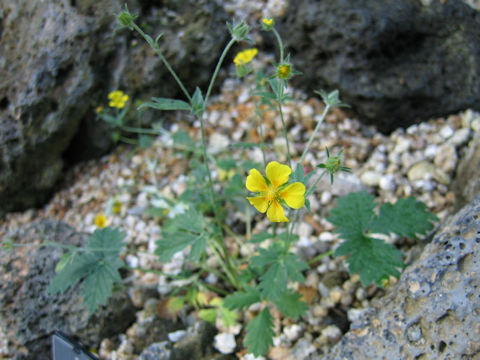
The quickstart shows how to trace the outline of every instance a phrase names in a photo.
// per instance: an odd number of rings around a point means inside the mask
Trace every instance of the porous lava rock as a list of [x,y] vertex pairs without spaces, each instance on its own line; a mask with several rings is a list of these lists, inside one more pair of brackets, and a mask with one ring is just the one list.
[[[34,246],[16,247],[10,254],[0,249],[0,337],[2,341],[0,356],[17,360],[25,359],[38,360],[51,360],[51,337],[58,329],[89,346],[97,347],[103,338],[111,337],[125,330],[135,319],[135,309],[125,291],[115,293],[106,306],[91,314],[83,304],[78,285],[61,294],[48,297],[46,290],[55,274],[55,267],[65,250],[58,247],[39,247]],[[77,231],[63,222],[45,220],[17,230],[14,241],[18,244],[38,244],[47,241],[55,242],[64,245],[86,245],[86,235]]]
[[[109,91],[120,89],[136,100],[149,100],[151,96],[175,97],[180,94],[178,86],[160,60],[137,34],[128,30],[116,31],[117,23],[115,17],[124,7],[124,1],[118,0],[97,1],[87,0],[68,1],[64,0],[38,1],[22,0],[3,0],[0,4],[0,211],[20,210],[40,205],[45,202],[62,176],[66,164],[100,155],[109,149],[112,143],[106,124],[96,120],[94,108],[105,105]],[[150,1],[132,0],[127,2],[131,11],[139,15],[136,21],[154,36],[163,32],[159,47],[186,84],[187,89],[193,94],[194,84],[204,88],[229,35],[225,25],[227,17],[218,3],[212,0]],[[159,120],[159,113],[147,113],[141,121]]]
[[406,268],[399,282],[362,317],[352,323],[349,331],[328,355],[325,359],[421,359],[475,359],[480,355],[480,219],[480,195],[463,208],[441,227],[430,244],[426,246],[419,258]]
[[291,3],[281,29],[288,50],[291,54],[294,66],[304,74],[294,79],[294,85],[310,91],[321,88],[330,91],[338,88],[342,100],[349,104],[363,122],[376,125],[379,130],[386,132],[437,116],[444,116],[466,108],[480,109],[480,13],[460,0],[439,1],[394,0],[300,0]]

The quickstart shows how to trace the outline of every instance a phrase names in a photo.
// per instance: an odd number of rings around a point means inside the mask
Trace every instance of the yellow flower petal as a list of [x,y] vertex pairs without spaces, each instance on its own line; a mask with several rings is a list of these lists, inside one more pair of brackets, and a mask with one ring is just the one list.
[[267,165],[266,170],[266,175],[269,180],[274,187],[276,189],[287,182],[292,171],[289,166],[281,164],[275,161],[272,161]]
[[246,187],[249,191],[254,192],[263,192],[268,191],[268,187],[265,179],[261,173],[257,170],[255,169],[251,169],[249,174],[246,180]]
[[247,197],[247,199],[250,203],[252,205],[260,212],[264,214],[268,207],[268,200],[263,196],[258,196],[256,197]]
[[282,206],[276,200],[271,203],[271,204],[268,209],[267,214],[267,216],[271,222],[287,222],[289,221],[287,217],[285,216],[285,212]]
[[304,205],[305,201],[305,192],[306,190],[305,185],[299,182],[294,183],[289,185],[279,193],[279,197],[285,201],[288,206],[295,209],[299,209]]

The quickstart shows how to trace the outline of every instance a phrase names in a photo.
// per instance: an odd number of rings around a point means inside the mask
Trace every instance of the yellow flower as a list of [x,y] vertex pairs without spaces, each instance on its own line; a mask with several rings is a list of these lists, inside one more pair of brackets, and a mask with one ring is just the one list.
[[288,80],[291,76],[291,68],[290,64],[280,64],[277,68],[276,72],[276,76],[281,79],[286,80]]
[[94,222],[97,227],[101,229],[106,227],[107,223],[107,219],[105,215],[106,214],[100,213],[95,217]]
[[222,169],[218,169],[218,177],[220,181],[231,180],[235,174],[235,172],[233,169],[227,170],[229,171]]
[[125,94],[121,91],[119,90],[115,90],[117,91],[110,92],[108,96],[108,99],[110,99],[109,106],[115,108],[121,109],[125,107],[125,103],[129,100],[129,96]]
[[246,64],[252,61],[252,59],[256,56],[258,52],[258,48],[251,48],[242,51],[238,53],[237,54],[233,60],[235,65],[238,66]]
[[287,185],[289,177],[292,172],[289,166],[274,161],[267,164],[266,171],[266,179],[257,169],[251,169],[246,181],[246,187],[249,191],[259,193],[254,197],[247,197],[247,199],[259,212],[263,213],[267,212],[267,216],[271,222],[288,222],[289,220],[285,215],[283,204],[295,209],[301,208],[305,202],[305,193],[306,189],[304,184],[297,182]]
[[263,29],[268,31],[269,30],[274,26],[274,19],[272,18],[262,18],[262,23]]
[[122,204],[119,200],[114,200],[113,204],[112,205],[112,212],[115,214],[117,214],[121,212]]
[[96,109],[96,113],[99,114],[103,112],[103,107],[102,106],[98,106]]

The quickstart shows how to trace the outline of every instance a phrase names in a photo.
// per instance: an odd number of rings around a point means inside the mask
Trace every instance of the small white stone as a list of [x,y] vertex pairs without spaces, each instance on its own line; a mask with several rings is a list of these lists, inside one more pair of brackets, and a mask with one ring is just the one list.
[[135,256],[131,254],[128,254],[125,259],[125,261],[128,266],[132,268],[134,268],[138,267],[139,261],[138,257]]
[[349,321],[353,323],[358,321],[363,317],[366,312],[366,309],[356,309],[352,308],[347,311],[347,316]]
[[303,119],[304,118],[308,118],[313,116],[314,115],[314,111],[313,107],[307,104],[304,104],[300,109],[300,113]]
[[462,128],[455,132],[455,133],[449,140],[450,143],[457,147],[463,145],[469,140],[471,131],[469,128]]
[[323,205],[329,204],[332,199],[332,194],[330,192],[326,191],[322,192],[320,202]]
[[429,159],[433,159],[435,156],[438,150],[438,145],[434,144],[429,144],[426,148],[424,152],[424,155]]
[[335,235],[332,233],[327,231],[323,231],[319,236],[319,240],[323,242],[331,242],[335,240]]
[[186,333],[186,331],[184,330],[179,330],[169,333],[168,334],[168,338],[170,341],[175,343],[179,341],[185,337]]
[[386,174],[381,177],[379,183],[380,188],[386,191],[391,191],[391,192],[395,191],[396,187],[395,179],[393,174]]
[[229,333],[220,333],[215,336],[214,341],[214,346],[220,353],[225,354],[231,354],[235,350],[236,346],[235,338],[233,334]]
[[442,127],[439,132],[440,136],[442,136],[442,138],[447,139],[451,137],[455,132],[453,128],[448,125],[446,125]]
[[209,152],[213,154],[216,154],[224,150],[229,146],[230,142],[229,138],[223,134],[215,133],[211,135],[210,134],[209,147]]
[[301,237],[308,237],[312,234],[314,230],[312,226],[309,224],[305,222],[301,222],[298,227],[297,231],[297,235],[298,235]]
[[431,176],[435,170],[435,166],[431,163],[427,161],[420,161],[412,166],[408,171],[407,174],[408,179],[412,182],[418,180],[422,180],[426,179],[430,176],[431,178]]
[[291,341],[295,341],[301,336],[303,331],[303,327],[297,324],[293,324],[293,325],[286,327],[285,327],[283,331],[287,338]]
[[365,171],[360,177],[361,182],[366,185],[369,186],[378,186],[379,184],[380,179],[381,175],[379,173],[372,171]]
[[340,329],[336,326],[334,325],[330,325],[325,328],[322,331],[320,336],[325,338],[328,342],[333,344],[334,343],[338,342],[341,338],[342,337],[342,333]]
[[458,158],[456,151],[454,146],[448,143],[446,143],[439,146],[438,151],[434,159],[434,164],[441,169],[446,172],[450,172],[454,170],[456,166]]
[[410,147],[411,143],[410,139],[400,137],[398,139],[394,149],[393,148],[393,152],[401,154],[402,153],[406,152]]

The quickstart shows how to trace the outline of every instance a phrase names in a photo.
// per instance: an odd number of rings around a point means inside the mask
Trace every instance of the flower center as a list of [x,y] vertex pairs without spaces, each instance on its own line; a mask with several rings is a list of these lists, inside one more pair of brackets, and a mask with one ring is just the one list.
[[270,188],[266,194],[266,200],[269,202],[273,201],[275,199],[276,195],[275,191],[274,191],[271,189]]

